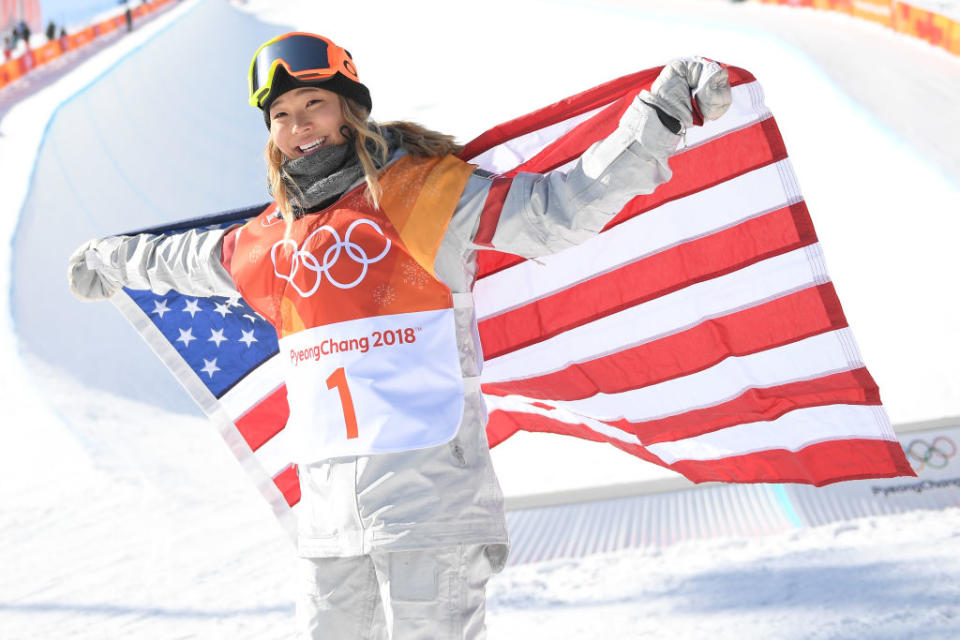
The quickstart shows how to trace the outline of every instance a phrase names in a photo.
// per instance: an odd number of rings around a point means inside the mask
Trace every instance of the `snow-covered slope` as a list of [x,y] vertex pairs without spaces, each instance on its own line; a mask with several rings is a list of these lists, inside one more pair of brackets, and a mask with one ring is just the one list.
[[[367,3],[359,21],[352,5],[249,0],[243,14],[220,0],[187,0],[160,22],[133,34],[7,112],[0,121],[0,225],[6,241],[0,245],[0,290],[12,283],[12,320],[0,322],[0,381],[7,441],[0,458],[0,637],[23,638],[288,638],[294,576],[288,543],[228,452],[166,372],[109,305],[80,305],[65,292],[65,257],[85,238],[265,200],[260,152],[265,135],[259,115],[245,104],[244,72],[255,45],[288,28],[321,31],[350,47],[373,94],[377,118],[417,120],[468,139],[486,127],[613,77],[696,52],[751,69],[760,79],[783,133],[848,317],[894,422],[960,415],[960,390],[954,371],[960,353],[959,306],[948,289],[960,207],[958,182],[903,132],[891,133],[857,84],[889,69],[884,87],[912,87],[889,107],[906,122],[919,106],[960,100],[960,62],[910,39],[825,15],[821,40],[790,9],[716,2],[587,3],[491,0],[464,19],[464,5],[430,0]],[[714,637],[950,637],[960,635],[954,582],[960,514],[957,510],[861,521],[754,541],[732,540],[508,570],[491,584],[490,637],[510,639],[542,628],[544,637]],[[504,488],[510,495],[648,477],[652,468],[602,445],[520,434],[493,451]],[[839,33],[849,42],[871,41],[871,56],[824,61]],[[48,124],[46,119],[60,101],[75,94]]]

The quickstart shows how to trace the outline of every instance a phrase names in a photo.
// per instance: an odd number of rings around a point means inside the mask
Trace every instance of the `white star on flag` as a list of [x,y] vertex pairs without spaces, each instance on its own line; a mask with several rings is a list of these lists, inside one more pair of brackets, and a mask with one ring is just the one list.
[[214,311],[221,314],[225,318],[227,314],[231,313],[228,304],[218,303],[215,308]]
[[192,334],[192,328],[188,328],[187,330],[179,329],[180,336],[176,341],[184,343],[185,347],[189,347],[189,342],[196,339]]
[[151,313],[158,314],[162,320],[164,314],[170,310],[165,299],[161,301],[154,301],[155,308]]
[[240,300],[241,298],[238,294],[237,296],[229,297],[227,300],[227,305],[230,307],[240,306]]
[[224,329],[215,330],[211,329],[211,337],[207,340],[214,342],[219,349],[220,343],[227,340],[223,334]]
[[216,366],[217,359],[215,358],[211,360],[204,359],[205,366],[200,370],[208,374],[211,379],[214,373],[221,370],[220,368]]
[[196,313],[202,311],[198,303],[198,299],[193,300],[187,300],[187,304],[183,310],[185,312],[190,313],[192,318],[194,317]]
[[241,330],[243,335],[238,341],[245,343],[247,346],[249,348],[253,342],[258,342],[257,337],[255,339],[253,330],[247,331]]

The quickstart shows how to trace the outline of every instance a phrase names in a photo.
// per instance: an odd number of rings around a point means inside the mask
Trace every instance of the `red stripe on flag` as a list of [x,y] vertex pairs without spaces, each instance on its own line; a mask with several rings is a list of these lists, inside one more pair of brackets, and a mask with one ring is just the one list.
[[284,497],[288,505],[292,507],[300,501],[301,495],[297,470],[296,466],[292,464],[273,477],[273,481]]
[[809,445],[795,452],[783,449],[773,449],[713,460],[698,461],[684,460],[668,465],[641,445],[635,445],[601,435],[582,424],[568,424],[539,415],[498,411],[491,412],[491,418],[501,423],[516,420],[519,428],[528,431],[558,433],[595,441],[606,441],[632,455],[676,471],[694,482],[734,482],[738,483],[795,482],[822,486],[836,482],[860,479],[916,475],[908,463],[898,442],[856,438],[834,440]]
[[816,236],[805,205],[801,202],[660,252],[522,306],[486,319],[478,324],[485,359],[492,359],[545,340],[575,328],[700,282],[724,275],[769,258],[816,242]]
[[492,247],[492,240],[499,222],[501,212],[512,182],[511,178],[497,177],[493,180],[482,210],[474,240],[477,245]]
[[237,237],[242,227],[237,226],[226,233],[221,244],[221,254],[220,261],[221,265],[228,273],[232,272],[231,267],[232,259],[236,245]]
[[[522,430],[524,431],[552,433],[575,436],[582,439],[599,442],[607,442],[611,439],[582,424],[569,423],[554,419],[538,414],[521,412],[507,411],[498,409],[489,413],[488,430],[489,435],[489,425],[493,425],[499,433],[511,433]],[[646,456],[640,456],[646,459],[662,465],[662,461],[651,453],[645,452]]]
[[[916,475],[904,456],[901,445],[897,441],[865,439],[843,439],[812,444],[795,452],[783,449],[774,449],[709,461],[680,461],[667,466],[695,482],[717,481],[738,483],[791,482],[822,486],[838,482],[870,478],[881,478]],[[629,452],[633,447],[628,445],[619,447]]]
[[458,156],[468,161],[503,143],[593,110],[620,98],[627,93],[635,93],[650,86],[663,67],[657,67],[621,77],[560,101],[538,110],[492,128],[466,145]]
[[494,411],[489,414],[486,429],[486,434],[489,448],[493,448],[516,433],[521,428],[517,421],[513,419],[512,414],[502,411]]
[[641,213],[660,206],[664,203],[679,199],[787,158],[787,152],[776,122],[771,116],[742,130],[736,131],[671,157],[669,163],[674,175],[670,181],[659,186],[654,193],[636,196],[606,228],[610,228]]
[[[600,107],[613,101],[628,93],[637,93],[641,89],[648,88],[659,74],[663,67],[657,67],[618,78],[515,119],[492,128],[466,145],[458,156],[468,161],[503,143],[532,132],[550,126]],[[736,86],[756,81],[755,77],[747,70],[735,66],[721,65],[727,68],[731,86]]]
[[774,420],[794,410],[835,404],[856,405],[881,405],[878,387],[864,367],[853,370],[832,374],[815,379],[762,388],[752,388],[732,400],[716,405],[654,420],[635,422],[625,420],[609,421],[605,423],[637,436],[640,440],[648,444],[690,438],[740,424]]
[[[489,415],[486,427],[486,432],[489,448],[493,448],[505,440],[513,435],[522,428],[520,423],[515,419],[513,413],[500,410],[495,410]],[[555,408],[549,405],[538,402],[531,402],[531,406],[547,410],[554,410]]]
[[[858,405],[881,405],[878,387],[866,369],[860,368],[814,379],[761,388],[749,389],[739,396],[724,403],[654,420],[635,422],[624,420],[603,421],[608,425],[618,428],[648,444],[686,439],[741,424],[775,420],[794,410],[835,404]],[[490,413],[490,423],[496,425],[497,435],[507,433],[497,441],[501,441],[517,430],[546,431],[586,437],[585,433],[593,434],[586,439],[619,442],[615,439],[600,435],[585,425],[575,425],[532,413],[497,410]]]
[[630,106],[638,93],[649,85],[637,85],[624,93],[606,108],[576,126],[536,154],[505,174],[511,176],[521,171],[544,173],[565,165],[583,154],[593,143],[610,135],[616,130],[623,115]]
[[289,417],[289,409],[285,385],[281,385],[234,422],[236,426],[242,436],[253,451],[255,451],[272,438],[284,428]]
[[641,388],[704,370],[732,356],[743,356],[795,342],[815,335],[847,326],[834,287],[830,283],[789,294],[756,306],[702,322],[694,327],[632,348],[591,360],[573,364],[555,372],[517,380],[483,384],[483,393],[504,396],[513,394],[555,401],[572,401],[590,397],[598,393],[614,394]]
[[[776,124],[772,117],[746,128],[733,132],[670,158],[669,163],[673,172],[673,179],[660,186],[651,194],[638,196],[629,202],[624,208],[605,228],[605,232],[623,222],[671,201],[685,197],[786,158],[786,150]],[[478,280],[526,260],[514,255],[490,251],[481,251],[478,256]]]
[[536,154],[505,174],[512,176],[522,171],[527,172],[546,173],[564,165],[582,155],[592,144],[612,134],[617,128],[621,119],[641,89],[637,87],[585,121],[576,126]]

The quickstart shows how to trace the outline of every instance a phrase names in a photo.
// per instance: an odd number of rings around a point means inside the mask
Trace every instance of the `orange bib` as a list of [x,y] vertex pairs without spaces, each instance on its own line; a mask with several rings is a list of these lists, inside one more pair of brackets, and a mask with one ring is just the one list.
[[239,230],[229,269],[244,299],[277,328],[290,408],[288,426],[298,441],[301,463],[342,455],[369,455],[439,445],[456,435],[463,411],[463,380],[459,362],[451,291],[432,272],[436,253],[473,167],[451,156],[425,159],[407,155],[394,162],[379,176],[384,193],[379,211],[367,202],[362,185],[326,209],[295,221],[290,238],[284,238],[285,226],[273,206]]

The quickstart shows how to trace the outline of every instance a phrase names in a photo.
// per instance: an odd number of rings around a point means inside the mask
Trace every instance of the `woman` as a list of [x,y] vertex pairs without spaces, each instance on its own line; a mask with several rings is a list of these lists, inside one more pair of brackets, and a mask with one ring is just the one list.
[[241,296],[278,329],[291,413],[288,428],[297,436],[302,504],[298,542],[305,582],[297,608],[301,633],[311,638],[484,638],[485,584],[506,562],[508,544],[501,492],[491,464],[485,433],[486,413],[478,382],[482,361],[471,294],[479,250],[492,249],[534,258],[580,243],[598,232],[627,201],[669,179],[667,159],[699,110],[708,120],[720,116],[731,102],[726,71],[704,59],[677,60],[665,68],[651,89],[636,98],[612,135],[590,148],[567,174],[520,174],[511,180],[501,208],[486,206],[494,177],[454,157],[459,148],[451,138],[405,121],[379,125],[369,118],[373,103],[348,52],[317,34],[289,33],[267,42],[257,51],[250,68],[250,103],[262,110],[269,134],[266,150],[268,181],[276,204],[248,224],[225,230],[193,231],[173,236],[121,236],[88,242],[71,257],[69,276],[73,293],[85,300],[105,299],[121,286],[202,296]]

